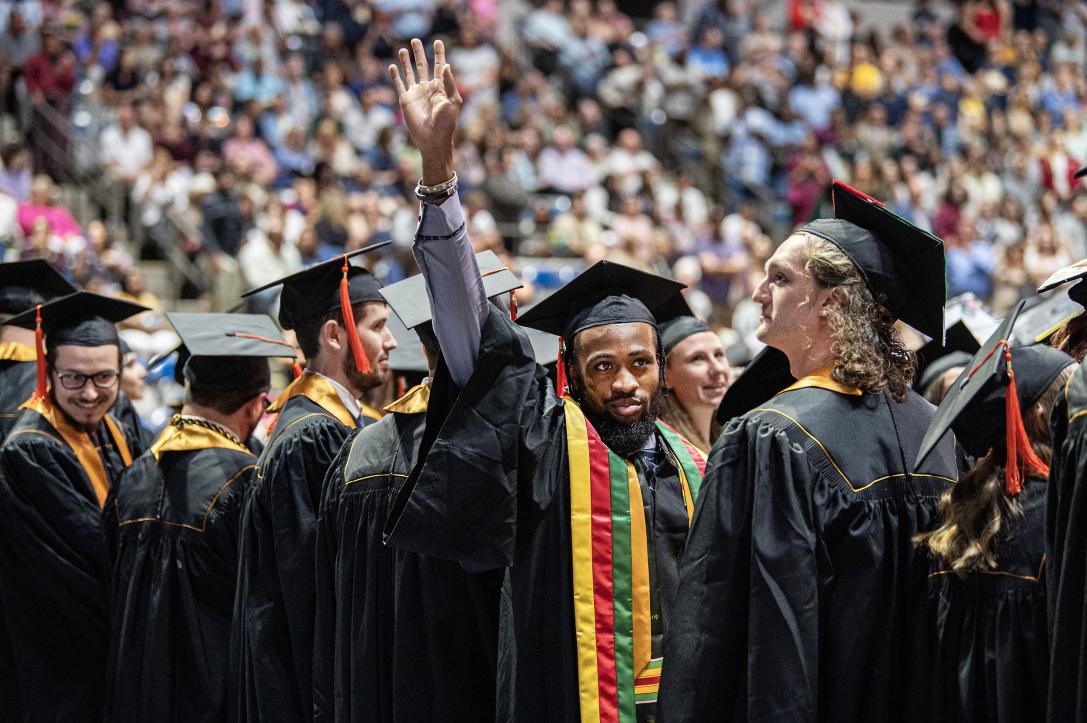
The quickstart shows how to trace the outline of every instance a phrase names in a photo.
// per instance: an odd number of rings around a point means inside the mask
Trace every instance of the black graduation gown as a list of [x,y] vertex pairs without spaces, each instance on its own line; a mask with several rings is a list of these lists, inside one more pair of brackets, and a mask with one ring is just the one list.
[[[19,407],[33,395],[36,383],[36,363],[32,361],[22,361],[6,358],[0,353],[0,443],[4,440],[21,414]],[[10,352],[15,345],[0,345],[8,346],[9,356],[13,356]],[[29,353],[34,354],[32,348]]]
[[233,688],[229,693],[228,707],[230,720],[309,720],[312,716],[313,629],[315,585],[314,566],[317,509],[326,472],[353,428],[336,417],[348,413],[333,393],[320,404],[305,396],[292,396],[282,408],[271,436],[259,460],[257,473],[246,494],[240,530],[238,579],[231,636],[231,672]]
[[1024,515],[1001,538],[997,549],[998,569],[960,577],[933,560],[920,618],[917,639],[912,721],[957,721],[961,723],[1007,723],[1042,720],[1047,690],[1048,652],[1045,593],[1043,580],[1046,479],[1027,477],[1018,498]]
[[933,524],[940,494],[957,478],[955,450],[950,435],[911,477],[906,477],[935,408],[912,392],[899,404],[884,394],[849,395],[818,386],[805,386],[778,394],[759,408],[730,422],[711,450],[684,559],[674,624],[666,641],[659,712],[664,721],[891,721],[906,711],[915,619],[929,567],[911,537]]
[[[105,500],[104,490],[96,485],[56,424],[71,429],[60,416],[51,421],[34,409],[25,409],[0,450],[0,594],[15,658],[21,702],[30,720],[99,720],[102,714],[109,627],[107,600],[108,575],[99,498]],[[83,433],[85,453],[100,457],[104,474],[99,484],[113,485],[125,467],[122,456],[103,421],[97,433],[97,446]],[[129,448],[131,455],[143,452],[137,447]],[[51,409],[51,415],[61,415],[59,409]]]
[[1087,412],[1087,372],[1082,365],[1074,374],[1054,407],[1051,419],[1053,447],[1046,513],[1046,577],[1050,648],[1050,670],[1047,712],[1049,721],[1087,721]]
[[[425,460],[401,490],[390,518],[390,544],[421,554],[458,561],[471,572],[508,567],[501,595],[497,671],[497,720],[564,722],[580,721],[571,554],[569,471],[564,404],[556,395],[523,330],[492,306],[484,325],[476,371],[462,391],[457,389],[440,363],[432,393],[424,437]],[[687,535],[688,518],[676,469],[663,464],[656,476],[654,492],[638,473],[646,514],[654,617],[654,658],[659,654],[661,633],[672,622],[679,561]],[[650,713],[653,707],[642,705],[638,715]]]
[[494,718],[494,688],[500,571],[470,575],[454,562],[430,558],[383,545],[383,529],[393,497],[417,461],[429,388],[420,385],[389,407],[385,418],[356,432],[344,446],[326,478],[317,531],[317,608],[315,638],[314,702],[317,721],[483,722]]
[[255,469],[256,457],[215,431],[190,425],[179,428],[170,424],[152,449],[134,461],[114,488],[105,510],[104,524],[111,563],[111,638],[106,706],[108,721],[215,721],[225,719],[228,647],[237,568],[237,534],[243,494]]

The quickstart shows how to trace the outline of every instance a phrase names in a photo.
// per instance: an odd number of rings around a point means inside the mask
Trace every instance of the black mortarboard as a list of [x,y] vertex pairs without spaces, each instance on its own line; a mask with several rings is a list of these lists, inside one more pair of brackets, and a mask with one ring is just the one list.
[[1018,343],[1026,345],[1044,342],[1071,320],[1084,313],[1084,307],[1070,297],[1069,293],[1071,289],[1064,288],[1056,291],[1048,298],[1034,297],[1032,305],[1025,307],[1015,325],[1014,335]]
[[367,270],[349,264],[349,258],[387,246],[391,241],[383,241],[338,256],[244,293],[243,298],[282,284],[278,319],[283,329],[297,329],[303,322],[317,318],[337,309],[341,310],[343,323],[357,370],[368,374],[372,369],[357,332],[352,306],[367,302],[385,302],[380,293],[381,282]]
[[[384,247],[392,242],[384,241],[338,256],[254,289],[245,292],[242,296],[247,297],[282,284],[278,319],[283,329],[294,329],[304,320],[324,315],[341,307],[340,283],[343,277],[344,260]],[[365,269],[349,264],[348,275],[350,300],[352,304],[384,300],[380,293],[381,282]]]
[[44,260],[19,261],[0,264],[0,314],[19,314],[38,304],[43,304],[52,299],[76,292],[77,288],[68,282],[53,265]]
[[[1067,295],[1076,303],[1083,307],[1087,308],[1087,265],[1086,258],[1059,270],[1054,273],[1037,289],[1038,293],[1043,293],[1055,287],[1075,281],[1067,290]],[[1081,173],[1087,170],[1087,167],[1081,169]]]
[[[421,273],[380,289],[381,295],[407,328],[412,329],[423,323],[431,320],[432,314],[424,279]],[[500,259],[493,251],[486,250],[476,254],[476,260],[482,277],[486,296],[490,298],[512,291],[523,286],[522,282]]]
[[1087,166],[1084,166],[1075,172],[1074,177],[1077,178],[1081,178],[1087,174]]
[[926,366],[924,372],[919,376],[916,388],[924,392],[931,384],[950,370],[967,366],[973,354],[963,351],[953,351],[938,358]]
[[[966,365],[939,406],[919,449],[916,464],[918,468],[949,430],[954,430],[958,442],[968,454],[978,458],[1003,442],[1013,449],[1006,450],[1008,462],[1006,473],[1011,494],[1018,491],[1018,466],[1011,463],[1014,454],[1017,461],[1020,456],[1030,464],[1037,461],[1022,430],[1021,409],[1029,409],[1064,368],[1075,361],[1065,353],[1047,346],[1011,347],[1011,363],[1014,374],[1015,400],[1009,400],[1007,393],[1014,378],[1009,374],[1006,352],[1012,330],[1023,305],[1021,301]],[[1010,407],[1014,416],[1007,414]]]
[[681,293],[685,286],[676,281],[605,260],[598,262],[520,316],[517,323],[563,337],[569,343],[578,332],[592,327],[617,323],[642,322],[654,325],[675,317],[692,314]]
[[205,313],[167,313],[167,318],[181,339],[178,362],[175,368],[175,380],[179,375],[177,369],[182,369],[183,378],[193,386],[206,391],[258,390],[267,386],[269,377],[267,357],[295,357],[294,350],[284,338],[271,317],[263,314]]
[[931,381],[934,377],[928,378],[928,367],[952,352],[962,352],[972,356],[1000,324],[1000,319],[992,314],[984,304],[974,295],[968,293],[956,297],[948,301],[944,308],[944,320],[945,338],[942,344],[939,338],[932,339],[917,351],[916,388],[923,389],[927,386],[926,380]]
[[137,304],[84,291],[79,291],[29,309],[9,319],[4,323],[36,331],[37,372],[36,396],[44,397],[46,390],[46,374],[45,350],[62,345],[87,346],[119,345],[119,338],[115,323],[150,309]]
[[662,344],[666,355],[671,352],[675,346],[685,339],[695,334],[713,331],[706,322],[693,316],[684,315],[676,317],[661,324],[660,329]]
[[[414,373],[426,375],[429,371],[429,365],[423,351],[422,341],[419,335],[415,330],[407,328],[397,314],[390,314],[387,323],[387,327],[397,343],[397,347],[389,352],[389,368],[396,372],[407,373]],[[390,302],[390,307],[394,308]]]
[[723,424],[735,417],[741,416],[764,403],[797,380],[791,375],[788,358],[785,353],[775,348],[767,346],[762,349],[745,368],[743,372],[732,381],[717,411],[717,421]]
[[873,294],[882,298],[886,307],[894,316],[930,337],[943,339],[943,307],[946,295],[944,248],[941,240],[893,213],[880,202],[838,181],[833,181],[832,191],[835,219],[816,219],[799,229],[830,241],[850,259]]

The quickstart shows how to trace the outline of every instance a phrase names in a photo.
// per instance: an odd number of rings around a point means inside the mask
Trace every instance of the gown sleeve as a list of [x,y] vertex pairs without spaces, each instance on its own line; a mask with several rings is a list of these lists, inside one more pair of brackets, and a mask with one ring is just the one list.
[[[1050,668],[1048,702],[1048,719],[1054,721],[1082,719],[1087,712],[1087,647],[1083,633],[1087,624],[1087,483],[1087,414],[1068,421],[1080,408],[1079,403],[1072,409],[1061,394],[1052,414],[1053,451],[1047,495],[1046,516],[1046,568],[1045,576],[1050,646]],[[1076,390],[1082,383],[1082,367],[1070,381],[1069,392]]]
[[489,306],[475,371],[464,388],[457,388],[441,360],[432,390],[418,464],[394,501],[386,531],[387,542],[403,549],[438,558],[459,561],[464,569],[475,572],[507,566],[512,563],[517,520],[517,492],[520,479],[531,479],[546,443],[541,431],[559,403],[542,367],[538,366],[528,336],[496,307]]
[[[280,440],[264,473],[262,488],[248,494],[243,512],[239,559],[239,577],[232,644],[238,663],[232,667],[241,690],[231,700],[249,720],[312,714],[312,695],[314,604],[314,566],[317,508],[324,476],[350,430],[334,421],[317,420],[287,439]],[[284,680],[290,680],[294,690],[281,697],[272,691]],[[292,712],[294,699],[303,710]]]
[[818,525],[811,496],[817,480],[803,451],[791,444],[785,432],[761,428],[757,420],[735,419],[713,448],[699,496],[695,517],[680,568],[680,582],[672,627],[667,635],[661,686],[660,719],[667,722],[729,720],[770,721],[815,721],[817,708],[819,617],[817,578]]

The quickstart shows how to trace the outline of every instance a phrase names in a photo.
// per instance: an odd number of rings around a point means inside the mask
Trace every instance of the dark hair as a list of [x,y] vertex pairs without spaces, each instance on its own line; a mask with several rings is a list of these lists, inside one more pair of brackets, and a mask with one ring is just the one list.
[[185,394],[185,402],[212,409],[219,413],[227,415],[235,413],[243,406],[251,401],[263,392],[267,392],[270,388],[269,384],[257,389],[215,390],[207,390],[189,386]]
[[[307,361],[315,358],[319,351],[319,339],[321,329],[328,320],[336,321],[342,325],[341,307],[336,307],[323,314],[302,319],[294,329],[298,343],[303,355]],[[366,305],[373,302],[366,301],[352,305],[352,311],[357,322],[363,317]]]
[[270,371],[267,359],[260,357],[191,357],[186,364],[184,374],[186,385],[185,402],[209,408],[226,415],[232,414],[270,388]]

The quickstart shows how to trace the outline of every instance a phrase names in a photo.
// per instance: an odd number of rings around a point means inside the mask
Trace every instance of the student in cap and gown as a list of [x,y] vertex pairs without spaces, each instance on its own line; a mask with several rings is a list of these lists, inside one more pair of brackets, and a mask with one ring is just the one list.
[[241,506],[257,460],[246,444],[265,410],[270,382],[269,357],[294,357],[294,353],[271,318],[266,315],[178,313],[165,315],[181,338],[186,402],[146,452],[132,463],[112,490],[104,512],[104,525],[111,566],[111,637],[105,718],[112,721],[181,720],[225,719],[229,637],[237,570],[237,542]]
[[[494,719],[494,688],[500,571],[470,574],[455,562],[429,557],[383,545],[383,532],[393,498],[417,461],[430,392],[429,378],[384,409],[388,414],[379,422],[352,433],[328,472],[317,527],[317,608],[315,638],[314,700],[316,719],[343,721],[461,721],[474,723]],[[439,356],[423,279],[418,275],[380,290],[410,335],[419,334],[413,345],[399,339],[397,353],[411,352],[431,371]],[[503,298],[522,284],[490,250],[476,255],[487,295],[504,308],[510,308]]]
[[[239,545],[239,569],[232,630],[230,675],[233,690],[228,693],[229,717],[233,720],[303,720],[313,716],[312,687],[315,578],[314,573],[316,518],[324,476],[352,430],[366,424],[358,398],[367,390],[384,383],[389,353],[396,345],[386,327],[388,312],[377,278],[364,269],[349,265],[347,256],[341,256],[274,282],[283,286],[278,317],[282,328],[294,330],[307,366],[268,409],[279,416],[258,462],[258,471],[247,492],[242,514]],[[349,256],[379,248],[383,243],[362,248]]]
[[1087,315],[1082,314],[1087,302],[1087,258],[1054,272],[1037,290],[1041,295],[1053,291],[1053,295],[1038,305],[1035,310],[1025,310],[1022,316],[1035,315],[1049,323],[1037,323],[1038,331],[1033,341],[1045,341],[1069,354],[1081,362],[1087,354]]
[[1046,563],[1044,529],[1050,434],[1048,421],[1053,405],[1076,366],[1072,357],[1047,346],[1013,347],[1009,340],[1022,301],[972,357],[941,404],[918,453],[918,465],[949,431],[976,462],[942,498],[937,526],[917,538],[932,558],[916,636],[910,720],[999,721],[1041,720],[1046,702],[1049,663],[1043,571]]
[[[1046,555],[1045,578],[1048,609],[1050,652],[1050,671],[1047,704],[1047,721],[1087,721],[1087,556],[1087,503],[1084,498],[1087,483],[1087,373],[1082,365],[1073,375],[1063,394],[1058,397],[1051,419],[1053,457],[1051,461],[1046,510]],[[1067,294],[1083,304],[1087,265],[1081,262],[1056,273],[1042,288],[1078,280]],[[1066,326],[1062,346],[1074,357],[1085,349],[1082,327],[1075,331],[1072,324],[1087,317],[1081,315]]]
[[719,337],[704,321],[693,316],[681,316],[661,325],[661,336],[666,362],[661,419],[672,426],[704,453],[708,453],[722,426],[714,417],[729,384],[729,367],[725,349]]
[[45,334],[37,355],[38,375],[33,397],[22,405],[22,412],[0,450],[0,594],[15,658],[22,705],[29,720],[95,720],[101,718],[108,646],[108,575],[101,522],[102,505],[125,467],[144,450],[125,438],[121,425],[109,414],[118,393],[121,362],[115,323],[147,309],[142,306],[79,291],[9,319],[8,324],[39,330]]
[[[19,407],[33,395],[36,382],[34,331],[14,326],[6,325],[0,328],[0,444],[20,414]],[[0,264],[0,323],[37,305],[58,297],[73,293],[77,290],[50,264],[42,259]]]
[[897,317],[934,339],[942,335],[944,292],[943,243],[886,210],[881,204],[837,182],[832,187],[836,218],[814,220],[786,239],[767,263],[766,276],[752,297],[764,307],[758,337],[784,353],[796,382],[729,423],[712,450],[681,569],[675,620],[667,640],[659,712],[665,721],[760,720],[820,721],[895,720],[907,707],[914,616],[928,568],[912,537],[932,525],[941,493],[957,479],[956,454],[948,439],[919,467],[912,462],[935,409],[909,389],[913,365],[892,324]]
[[965,364],[1000,324],[1000,319],[996,317],[972,294],[964,294],[948,301],[944,307],[944,339],[934,338],[916,352],[917,366],[913,388],[932,404],[938,405]]
[[[678,565],[701,478],[702,456],[691,444],[657,420],[663,359],[657,323],[690,312],[682,298],[682,284],[606,261],[597,263],[512,323],[507,314],[488,304],[456,194],[452,166],[453,138],[460,102],[440,41],[435,44],[436,79],[416,81],[407,50],[400,53],[408,85],[394,76],[408,128],[423,157],[423,180],[416,193],[425,201],[414,249],[424,277],[442,357],[433,384],[420,456],[425,459],[400,489],[389,523],[389,543],[419,554],[455,560],[471,573],[506,568],[500,606],[496,719],[522,722],[596,720],[617,711],[626,720],[652,720],[663,634],[671,622]],[[557,392],[519,324],[565,337]],[[412,40],[416,65],[428,69],[421,42]]]

